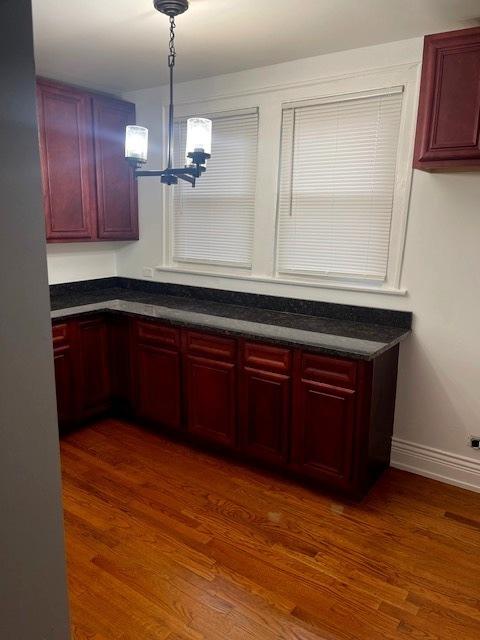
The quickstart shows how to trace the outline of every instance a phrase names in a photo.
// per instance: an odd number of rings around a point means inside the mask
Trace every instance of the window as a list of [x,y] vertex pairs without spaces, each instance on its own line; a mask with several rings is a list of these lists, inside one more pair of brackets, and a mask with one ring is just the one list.
[[283,108],[280,174],[277,219],[277,274],[296,274],[302,276],[318,276],[343,279],[384,281],[387,275],[397,155],[402,107],[402,87],[386,90],[344,95],[288,106]]
[[[229,115],[208,116],[213,119],[212,146],[212,156],[207,165],[207,172],[198,180],[195,188],[182,181],[174,187],[173,202],[173,261],[181,263],[217,264],[238,267],[251,268],[252,256],[257,164],[258,112],[256,109]],[[175,123],[175,164],[183,167],[186,131],[186,118]]]

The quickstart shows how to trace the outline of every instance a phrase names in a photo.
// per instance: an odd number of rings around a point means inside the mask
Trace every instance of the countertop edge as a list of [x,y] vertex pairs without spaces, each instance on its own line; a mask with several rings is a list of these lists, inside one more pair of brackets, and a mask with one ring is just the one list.
[[[236,321],[249,325],[249,329],[220,327],[214,322],[196,322],[188,319],[180,320],[159,315],[137,312],[116,307],[121,304],[127,304],[132,301],[116,299],[51,310],[51,322],[100,313],[104,313],[156,320],[164,322],[169,325],[199,330],[209,330],[234,337],[241,337],[265,341],[292,348],[301,347],[317,353],[322,353],[327,355],[365,361],[372,361],[405,340],[411,333],[411,329],[406,329],[400,335],[386,343],[377,342],[378,348],[371,352],[358,351],[353,348],[340,348],[329,345],[313,344],[306,340],[286,338],[252,330],[252,325],[256,324],[260,327],[269,327],[267,323],[258,323],[242,320]],[[158,310],[163,309],[161,305],[148,304]],[[310,332],[315,335],[332,335],[318,332]],[[212,320],[220,321],[218,316],[211,316]],[[344,337],[354,342],[356,338]],[[303,330],[291,329],[298,332]],[[195,314],[207,316],[209,314]]]

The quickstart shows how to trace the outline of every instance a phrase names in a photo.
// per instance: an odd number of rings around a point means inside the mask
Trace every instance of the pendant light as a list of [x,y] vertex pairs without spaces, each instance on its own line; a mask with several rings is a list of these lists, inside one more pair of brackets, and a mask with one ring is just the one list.
[[137,125],[130,125],[126,127],[125,147],[125,158],[134,168],[135,177],[142,177],[155,176],[160,177],[162,183],[170,185],[177,184],[179,179],[189,182],[194,188],[196,180],[206,169],[206,162],[211,153],[212,121],[205,118],[196,117],[187,119],[186,162],[185,167],[177,168],[172,167],[173,145],[174,109],[173,100],[173,75],[176,57],[175,44],[175,17],[188,9],[188,0],[153,0],[154,8],[169,17],[170,25],[170,33],[168,63],[170,78],[170,97],[169,108],[167,167],[163,170],[143,170],[138,167],[147,162],[148,136],[148,129]]

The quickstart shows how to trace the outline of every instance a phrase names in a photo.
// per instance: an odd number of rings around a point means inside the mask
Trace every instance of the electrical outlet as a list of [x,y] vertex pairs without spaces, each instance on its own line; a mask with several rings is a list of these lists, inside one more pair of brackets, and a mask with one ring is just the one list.
[[153,268],[145,267],[142,270],[142,274],[144,278],[153,278],[154,274],[154,270]]
[[480,436],[470,436],[470,446],[475,449],[480,450]]

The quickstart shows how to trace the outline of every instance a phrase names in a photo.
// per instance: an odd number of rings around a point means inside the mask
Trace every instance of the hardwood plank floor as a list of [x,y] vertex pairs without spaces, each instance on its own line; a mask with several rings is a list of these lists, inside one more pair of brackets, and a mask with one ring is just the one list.
[[264,640],[478,640],[480,636],[480,495],[396,470],[389,470],[361,504],[353,505],[301,487],[287,481],[183,446],[133,425],[115,420],[106,420],[66,436],[61,440],[66,534],[73,638],[77,640]]

